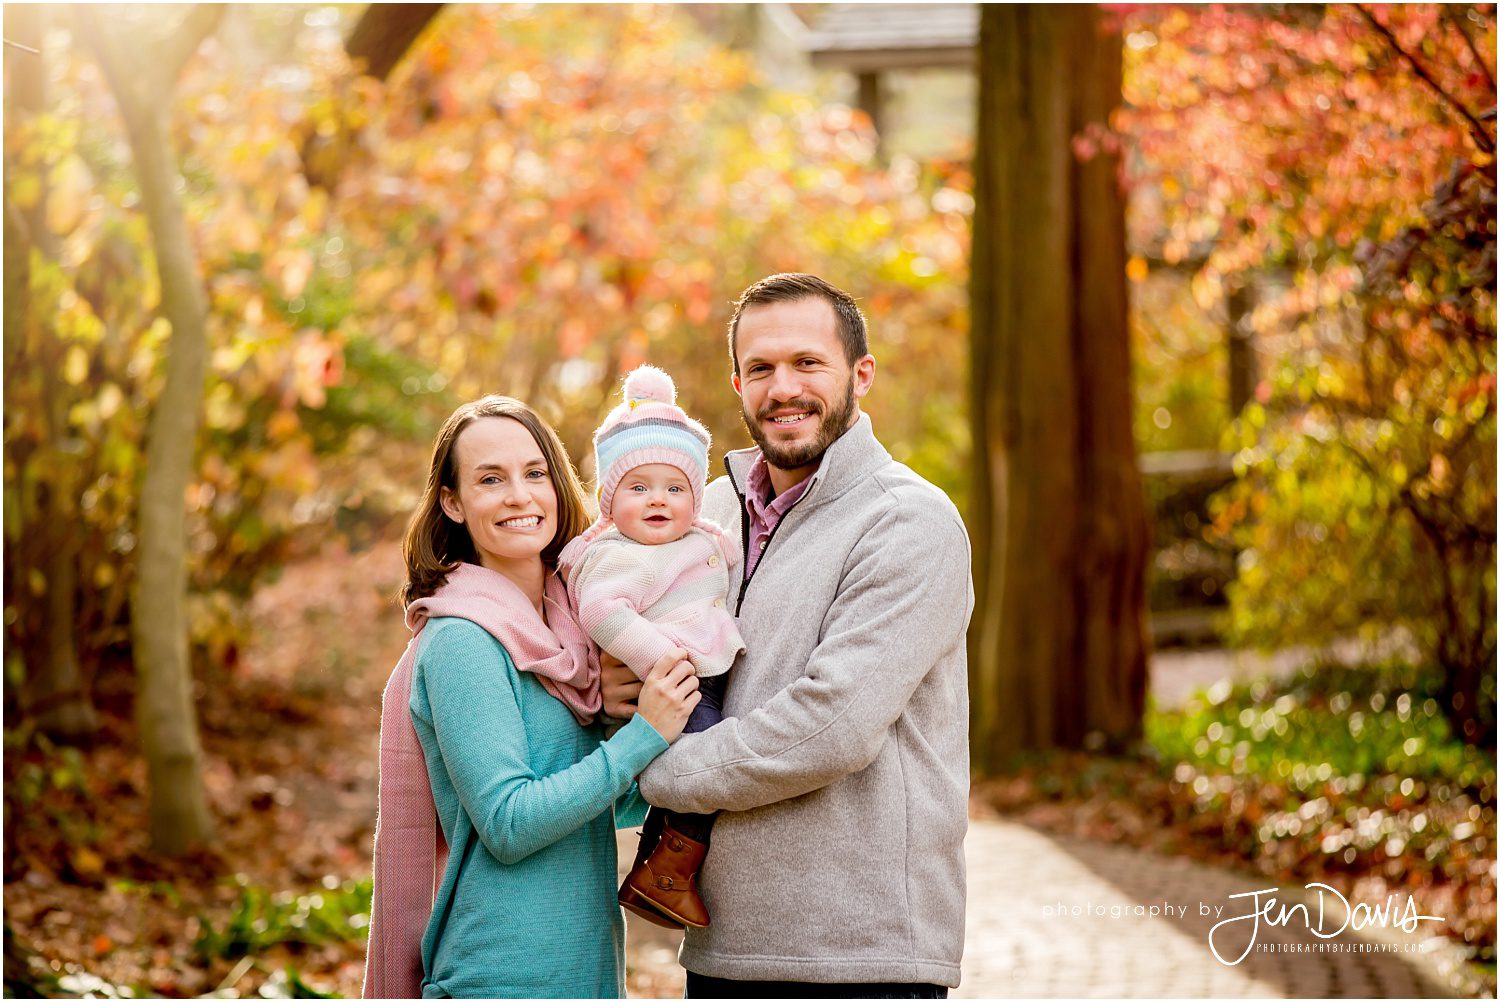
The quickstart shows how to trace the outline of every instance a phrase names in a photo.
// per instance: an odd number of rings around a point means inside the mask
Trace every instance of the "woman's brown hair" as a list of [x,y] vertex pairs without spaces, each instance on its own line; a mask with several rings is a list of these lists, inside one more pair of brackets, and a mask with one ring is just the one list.
[[399,595],[403,607],[415,600],[434,594],[458,563],[479,561],[466,527],[449,519],[441,509],[441,488],[457,489],[457,472],[454,466],[454,446],[461,432],[475,420],[488,417],[511,418],[526,427],[543,454],[558,501],[558,529],[540,557],[545,565],[553,567],[562,548],[590,525],[583,486],[557,434],[527,405],[511,397],[492,395],[461,405],[446,421],[435,440],[426,488],[407,529],[403,547],[407,576]]

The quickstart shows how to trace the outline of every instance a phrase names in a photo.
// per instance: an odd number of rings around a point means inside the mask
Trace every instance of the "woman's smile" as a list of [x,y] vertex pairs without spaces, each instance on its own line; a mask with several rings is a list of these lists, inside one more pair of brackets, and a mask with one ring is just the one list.
[[480,565],[505,574],[505,567],[530,579],[540,580],[541,568],[538,558],[557,532],[558,497],[542,450],[527,428],[517,420],[503,417],[484,417],[472,422],[457,435],[453,448],[457,488],[445,488],[442,499],[445,515],[466,527]]

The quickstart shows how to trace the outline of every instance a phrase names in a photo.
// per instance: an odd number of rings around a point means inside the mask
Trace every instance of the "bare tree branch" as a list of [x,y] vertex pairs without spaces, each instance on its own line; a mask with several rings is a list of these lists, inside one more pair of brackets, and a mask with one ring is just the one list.
[[1355,4],[1355,8],[1363,18],[1413,70],[1444,103],[1459,114],[1468,122],[1475,142],[1484,152],[1491,153],[1495,152],[1495,142],[1481,122],[1468,108],[1449,93],[1410,52],[1403,48],[1389,28],[1379,22],[1363,4]]
[[362,61],[365,75],[384,81],[420,34],[443,7],[442,3],[413,4],[409,3],[390,4],[370,3],[345,42],[345,51],[353,61]]
[[[391,4],[371,3],[345,40],[345,52],[361,73],[383,82],[442,8],[443,4]],[[349,155],[347,146],[357,137],[358,128],[341,119],[336,124],[336,134],[329,135],[314,129],[307,129],[298,145],[304,175],[310,184],[332,192]]]

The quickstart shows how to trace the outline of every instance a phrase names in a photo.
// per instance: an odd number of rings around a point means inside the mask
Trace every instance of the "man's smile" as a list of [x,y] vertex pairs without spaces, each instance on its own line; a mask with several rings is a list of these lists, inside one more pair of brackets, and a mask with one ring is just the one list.
[[763,421],[777,428],[790,428],[798,426],[817,415],[817,411],[813,409],[798,409],[796,410],[786,410],[770,414],[763,417]]

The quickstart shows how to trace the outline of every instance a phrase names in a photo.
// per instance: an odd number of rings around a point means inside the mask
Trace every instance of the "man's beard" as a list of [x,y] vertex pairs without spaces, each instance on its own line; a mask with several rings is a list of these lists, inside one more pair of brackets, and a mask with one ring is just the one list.
[[[751,436],[761,450],[769,464],[780,469],[797,469],[818,462],[831,444],[839,438],[850,425],[855,406],[852,374],[842,401],[834,411],[826,413],[817,401],[803,398],[767,405],[759,416],[754,418],[742,407],[742,417]],[[820,421],[818,434],[813,441],[803,444],[778,445],[770,441],[762,431],[761,421],[773,411],[787,408],[805,410],[817,415]]]

